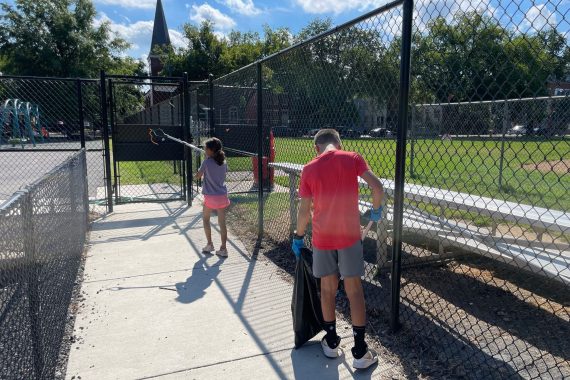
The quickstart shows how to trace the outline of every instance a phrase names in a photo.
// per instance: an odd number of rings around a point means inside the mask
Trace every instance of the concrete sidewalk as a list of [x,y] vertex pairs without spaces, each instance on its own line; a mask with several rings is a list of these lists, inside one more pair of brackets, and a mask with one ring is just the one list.
[[[293,286],[282,279],[271,262],[252,260],[239,241],[230,235],[230,257],[224,260],[214,256],[205,256],[200,251],[205,242],[202,230],[200,206],[189,208],[180,203],[162,204],[135,204],[116,207],[116,212],[93,224],[82,289],[85,299],[78,312],[75,328],[77,342],[72,345],[67,372],[67,379],[143,379],[151,378],[184,379],[307,379],[384,378],[388,370],[381,365],[361,373],[353,373],[350,349],[352,342],[349,336],[343,340],[344,355],[336,361],[323,357],[317,338],[299,350],[294,350],[290,304]],[[215,231],[213,241],[220,241]]]

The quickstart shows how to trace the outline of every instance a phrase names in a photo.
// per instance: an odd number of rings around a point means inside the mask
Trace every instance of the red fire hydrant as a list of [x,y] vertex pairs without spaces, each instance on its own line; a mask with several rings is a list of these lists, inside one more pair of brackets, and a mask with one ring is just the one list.
[[[274,136],[271,130],[269,138],[269,157],[263,155],[262,162],[262,168],[263,184],[267,186],[267,184],[271,190],[274,185],[274,168],[268,166],[270,162],[275,162],[276,151],[275,148],[275,141]],[[254,178],[254,184],[256,187],[259,186],[259,178],[258,161],[258,157],[252,157],[252,162]]]

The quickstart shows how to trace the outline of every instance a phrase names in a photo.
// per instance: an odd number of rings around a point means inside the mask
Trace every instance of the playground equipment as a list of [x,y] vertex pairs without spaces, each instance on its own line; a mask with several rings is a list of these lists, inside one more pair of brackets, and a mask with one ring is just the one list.
[[30,141],[35,147],[36,143],[36,136],[42,144],[47,136],[47,130],[43,128],[40,122],[40,117],[39,106],[29,102],[24,102],[18,99],[7,99],[3,104],[0,110],[0,145],[5,139],[14,146],[17,141],[23,148],[25,142]]

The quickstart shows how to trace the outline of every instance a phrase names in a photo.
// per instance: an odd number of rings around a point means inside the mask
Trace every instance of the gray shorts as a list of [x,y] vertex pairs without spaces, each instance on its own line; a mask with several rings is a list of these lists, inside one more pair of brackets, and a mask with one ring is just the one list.
[[323,250],[313,247],[313,275],[318,278],[340,273],[341,277],[360,277],[364,275],[363,245],[360,240],[353,245],[347,248],[339,250]]

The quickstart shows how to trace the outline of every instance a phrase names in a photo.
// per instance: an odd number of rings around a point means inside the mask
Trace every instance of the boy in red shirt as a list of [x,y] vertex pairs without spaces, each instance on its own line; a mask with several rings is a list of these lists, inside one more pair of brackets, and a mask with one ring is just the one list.
[[358,153],[342,151],[340,137],[337,131],[330,129],[325,129],[318,132],[314,139],[315,147],[318,156],[304,167],[301,177],[299,193],[301,200],[298,215],[298,221],[292,248],[296,256],[300,256],[300,250],[304,245],[304,235],[311,218],[311,204],[314,209],[312,217],[313,271],[315,277],[321,278],[321,301],[326,335],[320,342],[326,357],[337,358],[340,339],[336,333],[335,301],[339,278],[339,273],[344,279],[344,288],[349,299],[355,344],[351,351],[354,358],[353,367],[364,370],[379,361],[377,353],[368,349],[365,339],[365,303],[361,280],[364,273],[363,248],[361,239],[358,177],[363,178],[372,190],[373,202],[371,220],[378,222],[381,217],[382,208],[383,188],[380,181],[370,169],[364,159]]

